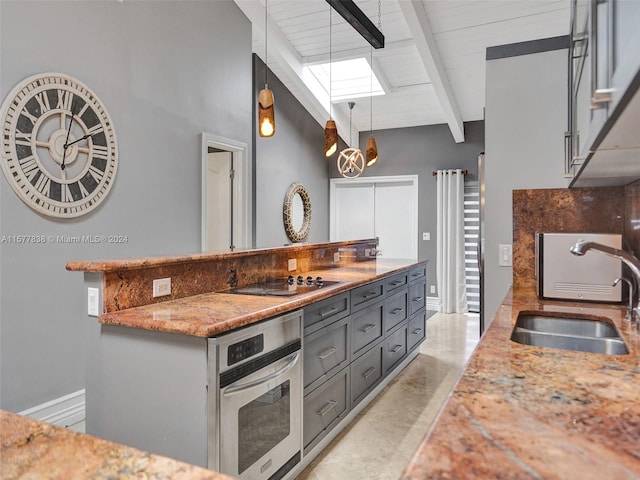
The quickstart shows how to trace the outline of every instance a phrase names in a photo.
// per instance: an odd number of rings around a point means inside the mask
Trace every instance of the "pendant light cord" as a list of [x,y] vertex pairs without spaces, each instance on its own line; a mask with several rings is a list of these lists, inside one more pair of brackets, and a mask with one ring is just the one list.
[[268,88],[268,83],[267,79],[268,69],[267,63],[268,53],[268,37],[267,32],[268,4],[268,0],[265,0],[265,63],[265,88]]
[[330,12],[330,17],[329,26],[330,32],[329,36],[330,40],[329,45],[329,115],[332,120],[332,8],[331,6],[329,10]]

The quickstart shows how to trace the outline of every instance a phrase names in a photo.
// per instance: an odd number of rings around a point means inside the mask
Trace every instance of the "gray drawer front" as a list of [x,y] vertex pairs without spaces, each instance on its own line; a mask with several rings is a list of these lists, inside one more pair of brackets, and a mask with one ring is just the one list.
[[426,337],[426,311],[419,314],[409,320],[408,329],[408,346],[409,350],[412,350],[420,344]]
[[304,334],[306,335],[322,328],[346,316],[350,313],[350,295],[348,291],[314,303],[304,308]]
[[426,265],[422,265],[417,267],[412,268],[409,272],[409,282],[413,283],[414,282],[422,279],[426,279]]
[[385,333],[389,331],[404,321],[408,319],[408,292],[406,289],[386,298],[384,312]]
[[426,303],[426,282],[421,282],[414,285],[411,285],[409,289],[409,315],[412,315],[417,312],[421,309],[425,307]]
[[303,406],[303,437],[305,453],[314,446],[343,418],[350,412],[350,386],[349,379],[350,371],[347,367],[321,386],[304,397]]
[[384,294],[383,281],[378,281],[370,284],[364,285],[356,288],[351,291],[351,304],[352,312],[365,307],[381,299]]
[[398,364],[407,354],[407,327],[405,325],[387,337],[384,342],[383,362],[385,374]]
[[304,374],[304,384],[305,390],[314,388],[349,363],[349,318],[345,318],[312,334],[305,336],[303,342]]
[[384,303],[380,302],[351,315],[351,352],[354,357],[363,353],[371,345],[383,337],[383,313]]
[[351,364],[351,386],[352,408],[372,389],[375,387],[382,378],[383,374],[383,341],[373,347],[362,356]]
[[400,288],[408,284],[408,272],[404,272],[399,274],[394,275],[388,278],[384,281],[385,289],[387,294],[391,293]]

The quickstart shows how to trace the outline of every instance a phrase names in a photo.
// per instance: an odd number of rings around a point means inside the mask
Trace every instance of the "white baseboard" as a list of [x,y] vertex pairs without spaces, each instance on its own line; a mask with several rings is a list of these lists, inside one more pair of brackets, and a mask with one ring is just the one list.
[[85,420],[85,390],[83,389],[76,392],[63,396],[42,404],[20,412],[19,414],[25,416],[41,421],[65,428]]
[[433,297],[427,296],[426,303],[426,309],[429,310],[435,311],[439,311],[439,297]]

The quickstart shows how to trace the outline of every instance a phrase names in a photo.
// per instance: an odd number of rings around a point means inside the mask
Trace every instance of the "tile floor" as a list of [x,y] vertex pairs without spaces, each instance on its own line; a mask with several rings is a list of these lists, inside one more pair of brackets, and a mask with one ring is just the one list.
[[427,338],[420,348],[420,353],[376,398],[309,466],[297,480],[334,480],[338,479],[369,480],[397,480],[449,395],[470,355],[478,341],[479,315],[442,314],[437,313],[427,320]]

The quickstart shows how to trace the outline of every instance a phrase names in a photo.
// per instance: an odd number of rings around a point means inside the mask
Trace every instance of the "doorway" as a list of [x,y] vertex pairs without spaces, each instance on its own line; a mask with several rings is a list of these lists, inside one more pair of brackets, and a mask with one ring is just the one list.
[[349,179],[338,178],[330,180],[330,241],[336,241],[379,237],[378,254],[384,258],[418,258],[418,175],[407,175],[406,176],[372,177]]
[[202,251],[221,250],[231,250],[251,247],[250,176],[248,144],[210,134],[202,133],[202,199],[201,244]]

